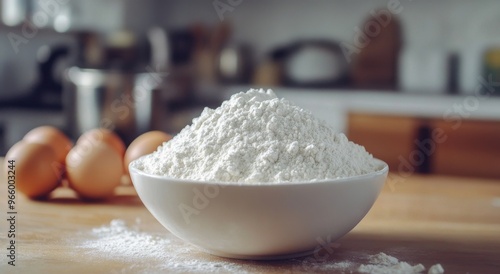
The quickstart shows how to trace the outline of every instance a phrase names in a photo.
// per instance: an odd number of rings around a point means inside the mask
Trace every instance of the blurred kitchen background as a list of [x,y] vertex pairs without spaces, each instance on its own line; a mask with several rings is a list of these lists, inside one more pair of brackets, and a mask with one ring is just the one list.
[[114,129],[127,143],[142,132],[158,129],[175,134],[207,107],[216,107],[232,94],[252,87],[273,88],[278,94],[310,110],[337,130],[348,134],[350,139],[363,145],[376,156],[388,162],[392,171],[446,174],[500,178],[500,44],[500,2],[495,0],[470,1],[462,0],[377,0],[372,1],[318,0],[314,1],[286,0],[255,1],[245,0],[165,1],[157,0],[0,0],[0,156],[33,127],[50,124],[59,127],[75,140],[83,131],[100,126]]

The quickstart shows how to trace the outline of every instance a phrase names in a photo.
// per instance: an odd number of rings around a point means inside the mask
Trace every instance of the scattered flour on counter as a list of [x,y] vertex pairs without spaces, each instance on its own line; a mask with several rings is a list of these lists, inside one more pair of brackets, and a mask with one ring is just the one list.
[[120,258],[138,258],[146,255],[144,251],[146,246],[147,252],[147,256],[154,258],[159,258],[164,255],[165,247],[171,242],[167,239],[162,239],[139,231],[137,226],[128,227],[123,220],[116,219],[111,221],[109,225],[107,225],[92,229],[92,234],[98,237],[99,241],[94,241],[88,242],[85,246],[101,251],[101,254],[107,254],[108,256]]
[[240,265],[232,262],[224,261],[224,259],[203,259],[199,250],[168,234],[171,237],[162,237],[145,232],[141,232],[137,223],[133,225],[127,225],[125,221],[120,219],[114,219],[107,225],[92,229],[91,233],[94,239],[87,240],[82,244],[77,247],[87,251],[86,256],[97,256],[91,261],[119,261],[128,267],[119,271],[122,273],[161,273],[165,271],[183,273],[188,271],[198,273],[225,272],[242,272]]
[[146,173],[183,179],[224,182],[238,182],[242,183],[308,181],[339,178],[365,174],[380,169],[371,155],[361,146],[349,141],[344,134],[335,132],[324,122],[317,119],[309,112],[283,99],[278,99],[272,90],[251,90],[234,95],[217,109],[205,108],[203,113],[171,140],[159,147],[157,151],[134,163],[136,168]]
[[444,268],[440,265],[442,264],[438,264],[431,266],[429,269],[428,274],[440,274],[444,273]]
[[[406,262],[400,261],[396,258],[381,252],[374,255],[369,256],[369,264],[363,264],[356,270],[361,273],[380,274],[405,274],[420,273],[424,272],[426,268],[422,264],[418,264],[413,266]],[[429,270],[428,274],[439,274],[444,273],[444,270],[440,264],[432,266]]]
[[339,262],[331,263],[329,264],[327,263],[321,266],[318,266],[316,270],[321,271],[332,271],[334,270],[339,271],[346,272],[355,265],[353,262],[347,261],[341,261]]

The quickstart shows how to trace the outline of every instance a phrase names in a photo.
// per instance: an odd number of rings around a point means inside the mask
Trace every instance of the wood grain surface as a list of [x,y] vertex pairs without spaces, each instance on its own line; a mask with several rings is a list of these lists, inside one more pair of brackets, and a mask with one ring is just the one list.
[[[413,265],[420,263],[429,268],[432,264],[440,263],[447,273],[500,273],[500,181],[494,180],[453,177],[415,175],[405,179],[389,180],[373,208],[355,229],[339,240],[333,252],[319,260],[312,256],[288,260],[274,261],[250,261],[226,259],[206,254],[174,237],[155,220],[143,205],[131,185],[118,188],[116,197],[106,202],[88,203],[78,200],[70,189],[58,188],[52,198],[45,201],[32,201],[21,195],[17,195],[16,246],[16,266],[7,265],[7,248],[7,186],[5,173],[0,173],[0,209],[2,213],[0,223],[0,273],[123,273],[220,272],[299,273],[319,272],[330,273],[355,273],[358,265],[366,262],[366,256],[383,252]],[[162,262],[148,256],[148,243],[134,256],[125,259],[109,254],[117,251],[88,248],[88,243],[100,240],[91,235],[92,229],[108,225],[115,218],[141,227],[139,232],[170,241],[164,248],[166,256]],[[350,261],[353,267],[340,270],[333,267],[335,262]],[[390,178],[398,178],[394,173]]]

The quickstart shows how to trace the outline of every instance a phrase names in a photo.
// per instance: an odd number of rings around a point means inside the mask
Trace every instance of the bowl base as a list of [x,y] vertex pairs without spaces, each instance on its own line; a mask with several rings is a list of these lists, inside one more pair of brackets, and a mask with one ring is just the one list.
[[197,247],[199,248],[203,251],[212,255],[214,255],[220,257],[233,259],[252,260],[280,260],[291,259],[300,257],[304,257],[310,255],[314,253],[314,250],[308,250],[306,251],[287,254],[277,255],[249,255],[239,254],[227,253],[218,251],[208,250],[203,248]]

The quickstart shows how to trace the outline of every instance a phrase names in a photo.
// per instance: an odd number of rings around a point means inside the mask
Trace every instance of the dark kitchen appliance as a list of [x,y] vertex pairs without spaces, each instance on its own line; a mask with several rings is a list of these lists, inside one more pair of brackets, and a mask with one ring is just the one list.
[[69,54],[69,47],[65,45],[58,45],[56,46],[44,46],[38,49],[37,56],[37,62],[38,80],[26,95],[0,101],[0,107],[7,108],[19,108],[42,109],[49,109],[60,110],[63,108],[62,97],[62,91],[63,89],[61,80],[55,77],[55,68],[58,62]]

